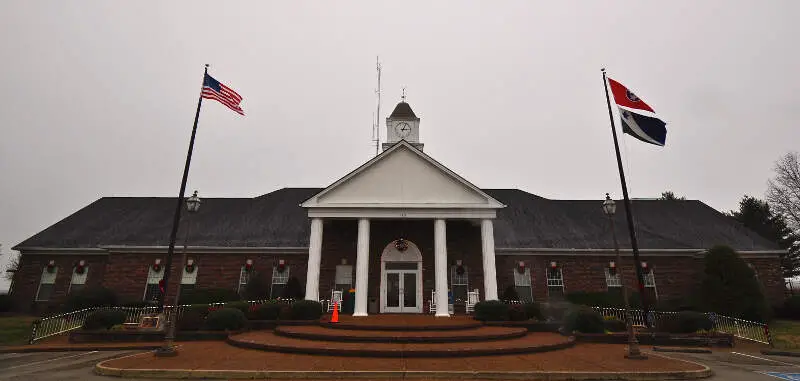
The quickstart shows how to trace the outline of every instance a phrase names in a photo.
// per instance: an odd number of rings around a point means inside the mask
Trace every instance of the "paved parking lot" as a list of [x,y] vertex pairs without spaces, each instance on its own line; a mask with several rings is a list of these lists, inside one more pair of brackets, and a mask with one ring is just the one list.
[[709,380],[742,381],[757,381],[800,380],[800,358],[780,356],[763,355],[756,352],[742,352],[732,351],[730,352],[718,352],[710,354],[686,354],[668,353],[669,356],[702,363],[709,366],[714,370],[716,375]]

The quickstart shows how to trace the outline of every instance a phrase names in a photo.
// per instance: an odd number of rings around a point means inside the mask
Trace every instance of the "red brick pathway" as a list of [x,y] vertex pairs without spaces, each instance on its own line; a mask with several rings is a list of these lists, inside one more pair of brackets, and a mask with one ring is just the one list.
[[493,327],[487,326],[456,330],[398,331],[371,330],[361,329],[334,329],[317,326],[281,326],[275,329],[276,334],[289,337],[316,340],[354,342],[406,342],[425,341],[430,343],[437,342],[483,341],[513,338],[525,336],[527,332],[527,328]]

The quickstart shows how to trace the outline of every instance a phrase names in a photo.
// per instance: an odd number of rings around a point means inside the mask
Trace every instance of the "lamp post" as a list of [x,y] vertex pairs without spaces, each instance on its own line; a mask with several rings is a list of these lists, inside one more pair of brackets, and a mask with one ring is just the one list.
[[[167,330],[164,345],[154,353],[158,356],[173,356],[178,355],[174,345],[175,333],[175,328],[177,316],[177,308],[179,301],[181,281],[177,282],[178,288],[176,292],[172,310],[167,316]],[[192,196],[186,199],[186,208],[190,215],[196,213],[199,209],[202,200],[198,197],[196,189]],[[186,231],[183,248],[181,265],[181,280],[187,261],[187,250],[190,226],[190,221],[187,215],[186,227]]]
[[606,198],[602,205],[603,212],[609,218],[613,240],[617,263],[620,264],[617,269],[620,278],[620,282],[622,289],[625,312],[626,325],[628,336],[628,352],[625,357],[631,359],[647,359],[640,351],[639,344],[634,333],[627,290],[622,272],[621,265],[621,259],[618,242],[615,230],[614,217],[616,210],[616,203],[610,198],[608,193],[606,193]]

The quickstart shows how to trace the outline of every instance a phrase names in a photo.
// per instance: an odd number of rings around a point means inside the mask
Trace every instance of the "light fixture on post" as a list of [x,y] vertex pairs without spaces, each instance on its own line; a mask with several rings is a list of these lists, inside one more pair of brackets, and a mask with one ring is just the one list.
[[[646,359],[647,357],[641,353],[638,341],[634,333],[628,297],[627,287],[625,285],[621,269],[615,270],[619,275],[622,291],[625,310],[625,320],[628,336],[628,352],[625,357],[631,359]],[[603,212],[608,217],[610,224],[616,258],[616,262],[609,262],[609,270],[617,268],[617,263],[621,263],[621,259],[618,242],[615,230],[614,221],[614,217],[616,210],[616,204],[606,192],[606,198],[602,205]]]
[[[175,296],[173,307],[167,312],[165,308],[163,311],[166,315],[167,332],[163,346],[155,351],[156,356],[160,356],[169,357],[177,355],[177,351],[174,345],[177,306],[179,305],[180,287],[184,271],[191,274],[195,269],[194,259],[187,259],[187,251],[190,228],[190,216],[198,212],[202,202],[198,195],[196,189],[192,196],[188,197],[185,201],[187,211],[186,226],[186,230],[181,261],[184,265],[181,269],[181,278],[177,281],[178,287]],[[166,290],[165,288],[163,298],[166,298]],[[159,258],[156,263],[161,263]]]

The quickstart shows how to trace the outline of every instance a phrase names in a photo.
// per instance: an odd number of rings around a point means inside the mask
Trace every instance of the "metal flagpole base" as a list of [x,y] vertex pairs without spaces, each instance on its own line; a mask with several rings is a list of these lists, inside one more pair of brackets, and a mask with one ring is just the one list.
[[176,346],[169,346],[167,347],[161,347],[157,349],[154,350],[154,355],[157,357],[174,357],[178,355],[178,350],[177,352]]
[[624,357],[627,359],[640,360],[645,360],[649,358],[645,355],[639,352],[640,353],[631,353],[629,350],[628,353],[626,353]]

